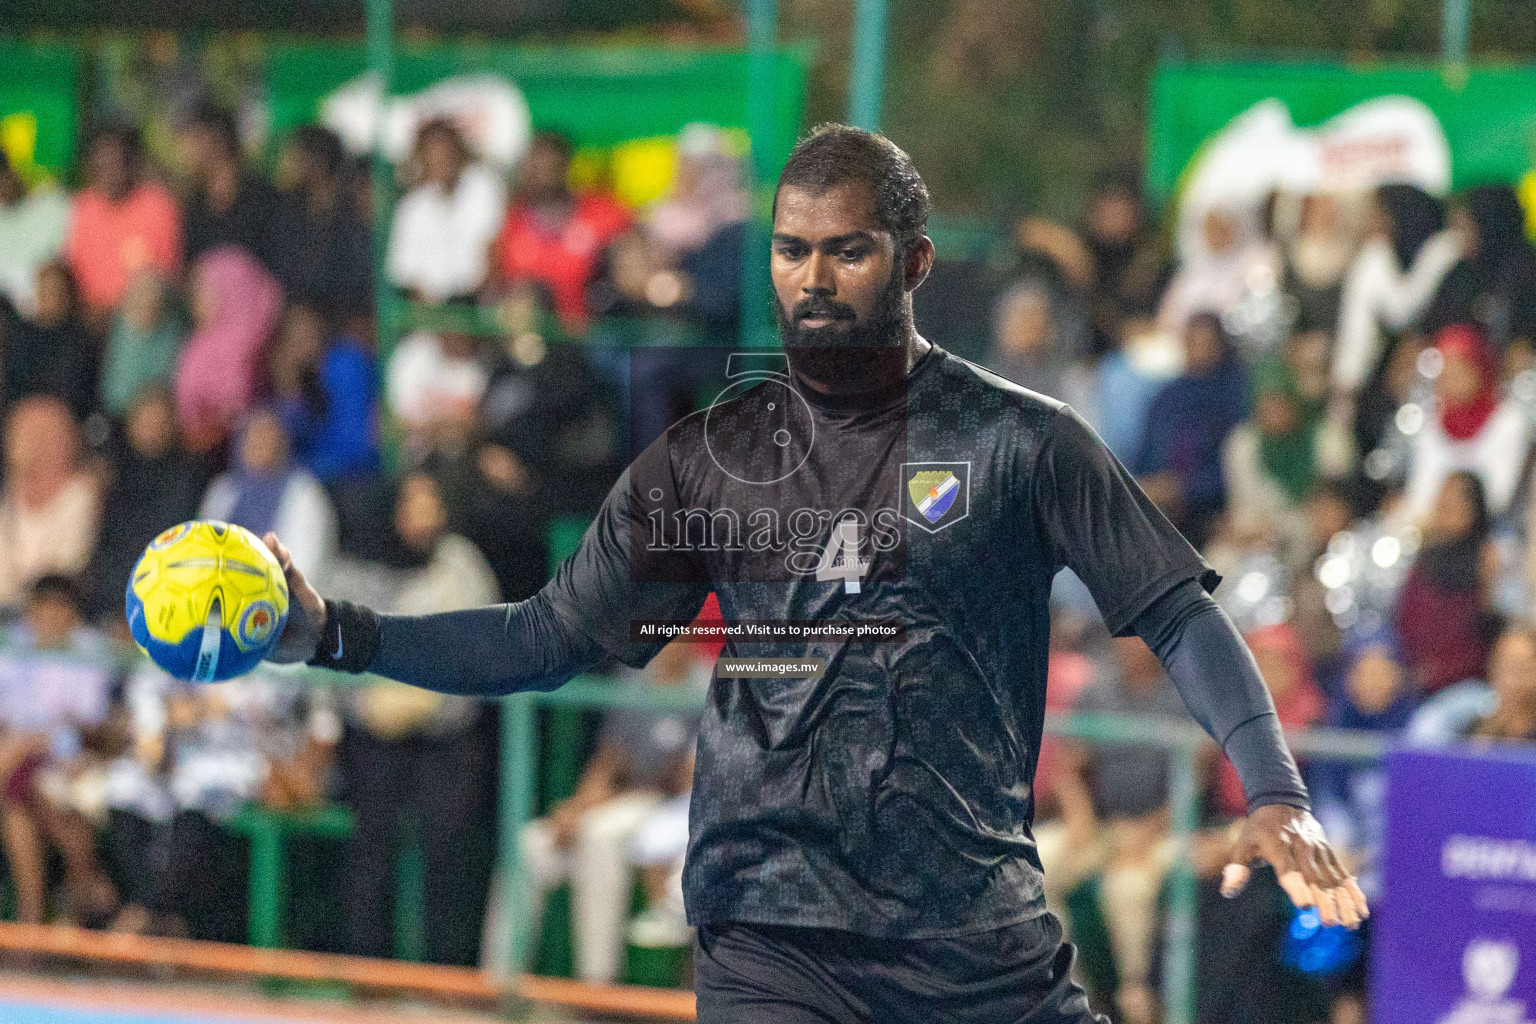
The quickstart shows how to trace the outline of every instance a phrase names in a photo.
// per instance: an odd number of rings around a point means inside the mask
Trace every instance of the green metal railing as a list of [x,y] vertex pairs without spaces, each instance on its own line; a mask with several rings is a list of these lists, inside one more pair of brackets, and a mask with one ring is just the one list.
[[[579,677],[556,691],[523,693],[505,698],[503,719],[499,883],[504,946],[512,952],[511,963],[495,966],[498,979],[510,979],[514,965],[525,963],[530,942],[519,853],[519,836],[533,815],[540,759],[535,718],[539,708],[700,710],[702,699],[680,687],[619,686],[598,677]],[[1212,742],[1198,725],[1110,715],[1046,716],[1046,732],[1095,744],[1132,744],[1157,746],[1169,750],[1172,835],[1179,850],[1170,878],[1164,970],[1165,1024],[1193,1024],[1195,1017],[1196,880],[1190,865],[1190,844],[1200,821],[1201,799],[1197,768],[1200,751]],[[1286,734],[1289,745],[1299,758],[1373,762],[1384,754],[1387,743],[1381,734],[1333,729],[1318,729]]]

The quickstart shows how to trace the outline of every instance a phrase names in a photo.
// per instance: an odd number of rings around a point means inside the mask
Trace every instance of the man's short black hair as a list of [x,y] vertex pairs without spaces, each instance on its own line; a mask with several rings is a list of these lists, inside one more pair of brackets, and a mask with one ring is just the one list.
[[874,195],[875,212],[881,226],[893,234],[902,253],[925,233],[930,206],[929,191],[908,154],[883,135],[834,123],[825,123],[812,128],[795,146],[780,176],[775,195],[775,211],[778,193],[790,185],[819,195],[846,183],[867,183]]
[[241,158],[242,150],[237,121],[234,115],[229,109],[212,102],[204,102],[195,109],[189,121],[189,126],[208,133],[228,157],[237,160]]
[[39,601],[50,601],[67,605],[78,614],[83,615],[85,606],[85,594],[79,582],[73,577],[62,574],[44,574],[32,583],[28,592],[29,603]]
[[340,176],[346,157],[344,146],[338,134],[330,128],[317,124],[305,124],[294,130],[290,144],[298,151],[313,159],[327,177],[334,178]]

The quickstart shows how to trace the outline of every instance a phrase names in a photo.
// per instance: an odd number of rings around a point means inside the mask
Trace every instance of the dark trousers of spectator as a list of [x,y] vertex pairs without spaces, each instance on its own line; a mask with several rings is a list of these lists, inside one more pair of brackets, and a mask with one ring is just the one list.
[[107,839],[110,855],[119,875],[125,903],[137,904],[154,915],[182,919],[193,937],[239,943],[245,939],[245,857],[238,854],[239,842],[199,811],[181,811],[169,822],[152,821],[115,808],[109,812]]
[[443,739],[417,736],[385,741],[357,727],[349,728],[341,747],[341,762],[346,780],[346,802],[356,814],[356,827],[348,858],[346,918],[351,952],[384,958],[394,954],[394,903],[402,841],[410,829],[424,856],[424,949],[426,961],[470,966],[478,963],[478,942],[490,880],[490,851],[486,847],[494,826],[491,816],[495,789],[493,732],[485,715],[480,724]]

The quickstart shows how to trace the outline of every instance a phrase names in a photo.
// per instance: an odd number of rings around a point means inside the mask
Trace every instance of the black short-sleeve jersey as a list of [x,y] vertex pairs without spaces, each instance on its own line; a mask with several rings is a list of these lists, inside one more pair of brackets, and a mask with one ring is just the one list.
[[841,401],[817,395],[789,376],[767,375],[675,425],[630,466],[548,593],[559,616],[629,664],[643,664],[662,644],[631,635],[632,619],[689,619],[712,589],[727,620],[898,620],[907,627],[900,642],[796,641],[727,642],[725,656],[824,658],[819,678],[714,678],[701,729],[684,885],[691,923],[734,921],[835,928],[874,935],[921,937],[980,931],[1028,919],[1043,911],[1040,868],[1031,833],[1034,776],[1045,705],[1051,578],[1065,564],[1086,581],[1113,631],[1123,633],[1142,610],[1179,582],[1197,578],[1210,590],[1219,578],[1151,503],[1088,426],[1071,410],[933,345],[898,387]]

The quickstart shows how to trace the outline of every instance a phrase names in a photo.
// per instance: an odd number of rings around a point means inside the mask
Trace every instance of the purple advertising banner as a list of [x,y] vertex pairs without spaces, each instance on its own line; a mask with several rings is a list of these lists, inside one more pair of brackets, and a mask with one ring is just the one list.
[[1390,753],[1382,898],[1374,918],[1372,1020],[1381,1024],[1536,1024],[1536,753],[1496,753],[1473,757],[1464,753],[1403,750]]

